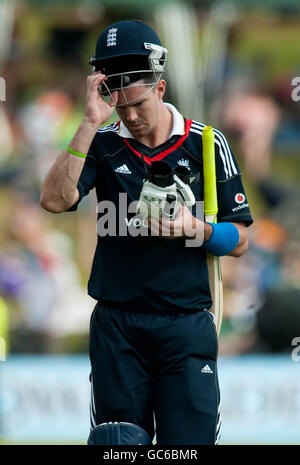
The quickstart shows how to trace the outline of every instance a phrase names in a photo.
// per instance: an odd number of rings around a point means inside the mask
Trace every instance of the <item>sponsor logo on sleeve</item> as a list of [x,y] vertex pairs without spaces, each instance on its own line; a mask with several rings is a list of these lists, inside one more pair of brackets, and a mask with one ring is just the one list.
[[235,212],[241,209],[248,207],[248,203],[245,202],[246,198],[244,194],[242,193],[237,193],[234,198],[235,202],[239,205],[236,207],[232,208],[232,211]]
[[242,204],[245,200],[245,195],[241,193],[239,193],[235,195],[235,202],[239,204]]

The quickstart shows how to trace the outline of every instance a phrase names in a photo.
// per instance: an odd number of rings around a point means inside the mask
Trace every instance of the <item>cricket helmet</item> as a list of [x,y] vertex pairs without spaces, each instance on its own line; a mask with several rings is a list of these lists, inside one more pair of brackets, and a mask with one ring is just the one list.
[[150,87],[147,93],[154,87],[161,78],[162,74],[165,70],[167,51],[162,45],[158,36],[152,28],[138,20],[124,20],[115,23],[109,26],[102,32],[97,41],[96,46],[96,52],[89,62],[95,69],[95,71],[102,71],[108,79],[102,86],[101,93],[104,95],[110,95],[113,90],[122,90],[127,86],[139,81],[147,73],[153,78],[151,83],[148,78],[146,85]]

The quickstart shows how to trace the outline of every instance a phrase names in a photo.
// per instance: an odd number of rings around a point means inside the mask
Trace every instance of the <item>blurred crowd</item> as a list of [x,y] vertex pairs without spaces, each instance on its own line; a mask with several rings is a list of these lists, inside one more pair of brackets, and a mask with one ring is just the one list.
[[[280,74],[266,80],[263,76],[268,57],[260,57],[256,67],[249,68],[233,58],[231,50],[237,40],[233,29],[233,40],[229,34],[228,54],[224,77],[224,86],[221,94],[213,104],[217,106],[223,131],[232,140],[242,172],[250,206],[254,219],[254,223],[249,230],[249,247],[247,253],[237,260],[229,257],[222,258],[222,265],[225,295],[223,332],[220,344],[220,352],[224,355],[253,352],[290,352],[292,339],[300,332],[300,193],[299,183],[300,169],[300,107],[292,98],[292,79],[299,74],[299,63],[295,64],[294,72]],[[279,160],[280,169],[275,170]]]
[[[95,303],[87,295],[86,287],[96,242],[96,204],[94,195],[87,196],[81,204],[79,213],[49,214],[39,207],[40,185],[60,151],[70,140],[81,118],[85,95],[85,76],[89,71],[86,62],[84,39],[88,31],[53,30],[46,41],[44,36],[40,49],[31,53],[30,41],[24,43],[24,25],[20,20],[14,31],[10,56],[6,58],[1,68],[7,84],[6,102],[0,102],[0,130],[2,145],[0,154],[0,337],[8,336],[10,353],[42,353],[87,352],[87,338],[90,314]],[[300,133],[300,105],[291,100],[291,80],[300,68],[300,63],[295,63],[294,74],[277,75],[266,83],[262,78],[260,64],[254,69],[233,58],[237,37],[229,45],[221,93],[213,97],[209,104],[218,111],[218,126],[228,137],[242,170],[248,199],[255,220],[249,231],[250,237],[248,252],[238,260],[230,257],[222,258],[224,286],[224,319],[220,342],[220,353],[224,355],[249,352],[278,352],[290,350],[292,338],[300,335],[300,242],[299,221]],[[8,326],[1,323],[8,320]]]

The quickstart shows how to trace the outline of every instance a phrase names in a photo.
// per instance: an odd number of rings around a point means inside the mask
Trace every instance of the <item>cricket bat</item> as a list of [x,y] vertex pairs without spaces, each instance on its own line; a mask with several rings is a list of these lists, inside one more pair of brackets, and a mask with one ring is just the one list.
[[[217,199],[216,174],[215,155],[214,135],[212,127],[206,126],[203,130],[202,138],[203,148],[203,165],[204,187],[204,216],[206,222],[217,223],[218,204]],[[207,264],[208,268],[210,289],[213,303],[210,310],[214,315],[217,334],[219,336],[222,323],[223,313],[223,288],[220,262],[220,258],[207,253]]]

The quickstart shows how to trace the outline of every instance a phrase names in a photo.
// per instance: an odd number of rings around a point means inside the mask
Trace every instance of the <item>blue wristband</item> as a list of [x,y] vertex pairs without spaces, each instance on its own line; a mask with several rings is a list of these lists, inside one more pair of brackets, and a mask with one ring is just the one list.
[[202,246],[206,251],[213,255],[218,256],[224,256],[234,250],[237,245],[239,241],[239,232],[235,225],[231,223],[225,222],[223,223],[216,223],[218,224],[209,223],[213,229],[212,233],[208,241],[204,242]]

